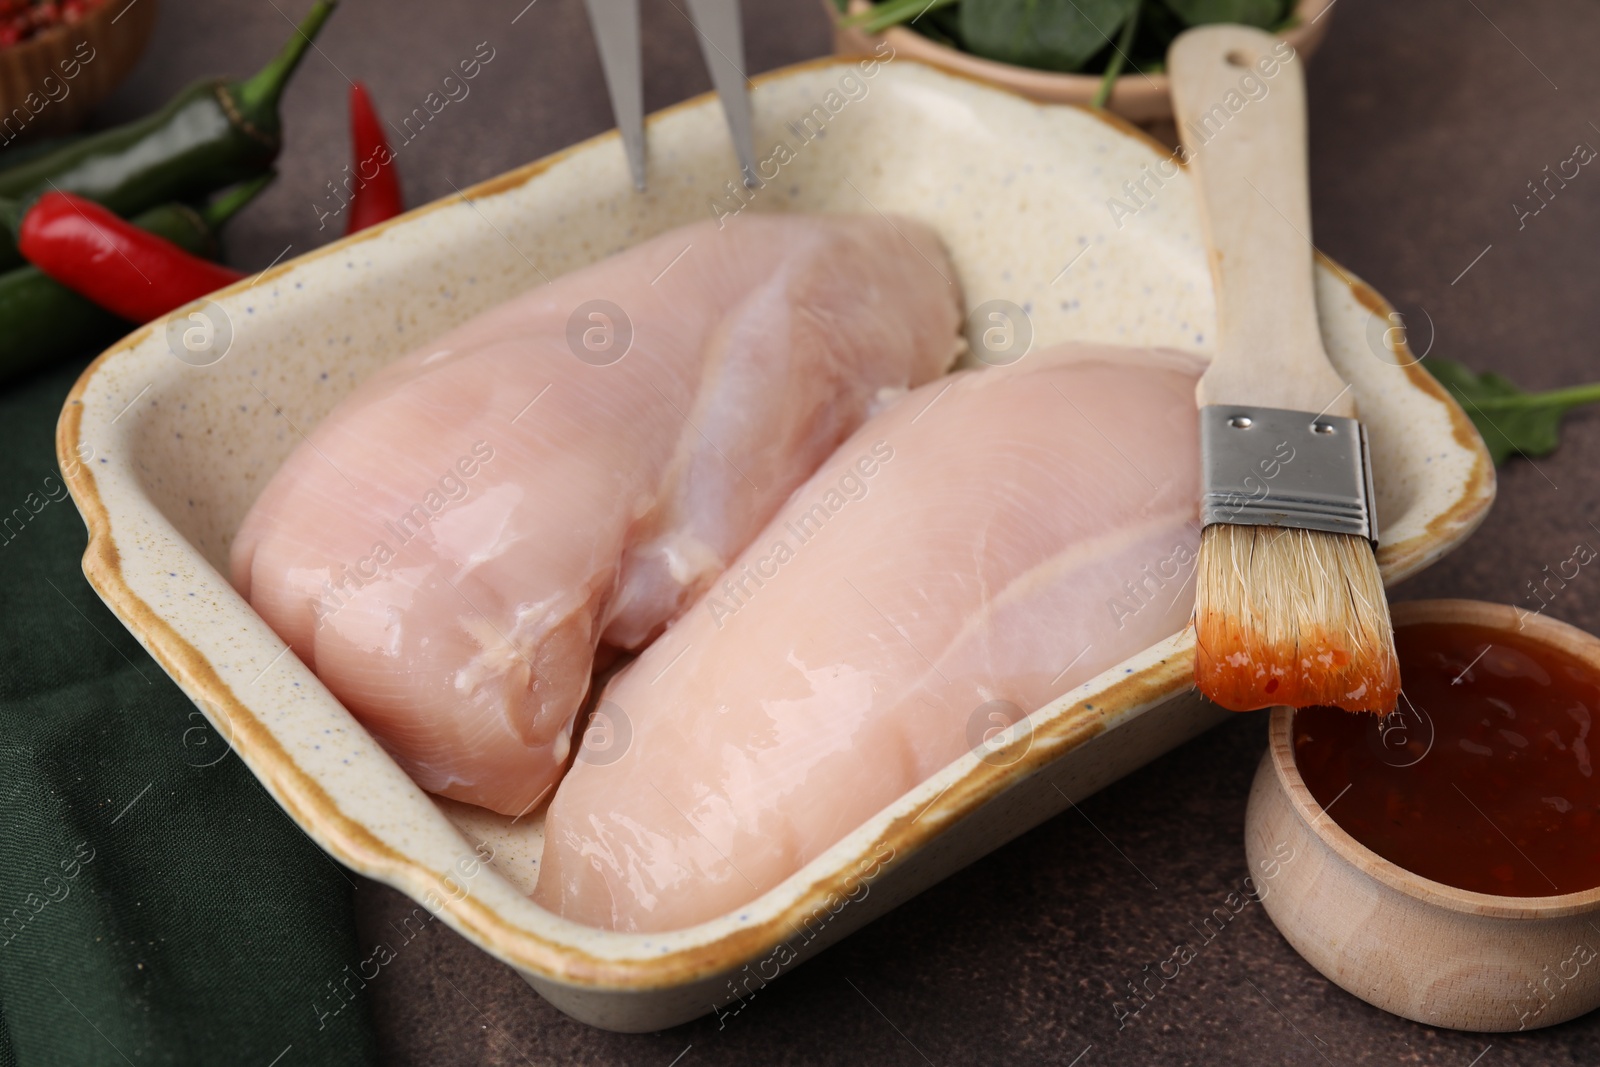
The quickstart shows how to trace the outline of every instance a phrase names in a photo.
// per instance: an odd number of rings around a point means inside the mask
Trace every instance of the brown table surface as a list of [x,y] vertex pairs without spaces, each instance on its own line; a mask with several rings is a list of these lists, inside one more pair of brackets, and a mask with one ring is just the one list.
[[[573,1022],[545,1003],[513,972],[438,923],[409,945],[364,992],[390,1062],[406,1064],[740,1064],[759,1063],[1350,1064],[1600,1064],[1600,1016],[1526,1034],[1480,1035],[1437,1030],[1394,1018],[1352,997],[1310,968],[1252,905],[1120,1033],[1111,1006],[1119,988],[1165,956],[1246,875],[1241,830],[1248,785],[1264,745],[1264,717],[1245,714],[1107,789],[906,904],[767,989],[723,1025],[710,1018],[650,1036],[609,1034]],[[1316,243],[1406,312],[1413,345],[1542,388],[1600,378],[1600,307],[1592,284],[1600,258],[1600,173],[1583,172],[1520,228],[1513,205],[1543,168],[1568,158],[1579,141],[1600,146],[1600,6],[1576,0],[1519,5],[1506,0],[1340,0],[1309,80]],[[581,0],[518,0],[449,4],[419,0],[346,0],[287,96],[283,180],[231,228],[232,260],[253,269],[320,244],[315,206],[347,160],[345,77],[364,79],[391,116],[410,110],[483,41],[496,51],[466,99],[449,104],[400,159],[409,203],[423,203],[604,130],[613,124]],[[1506,466],[1494,512],[1468,545],[1395,592],[1398,599],[1456,595],[1532,605],[1524,585],[1585,541],[1600,547],[1600,415],[1577,414],[1553,457]],[[164,0],[151,49],[102,120],[140,114],[200,74],[253,69],[286,35],[303,2]],[[681,0],[643,3],[647,109],[710,88]],[[817,0],[744,0],[749,70],[762,71],[827,52],[831,33]],[[363,879],[355,896],[365,941],[412,906],[392,889]],[[1600,629],[1600,579],[1584,571],[1551,604],[1552,615]]]

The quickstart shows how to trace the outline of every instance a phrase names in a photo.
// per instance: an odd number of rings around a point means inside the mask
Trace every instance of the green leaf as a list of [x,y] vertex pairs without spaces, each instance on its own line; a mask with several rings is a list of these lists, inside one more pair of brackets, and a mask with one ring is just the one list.
[[1095,108],[1104,108],[1109,100],[1116,80],[1119,76],[1138,29],[1140,7],[1136,6],[1132,14],[1124,23],[1113,53],[1109,58],[1099,87],[1091,101],[1091,106]]
[[1538,393],[1527,393],[1502,376],[1489,372],[1478,374],[1457,363],[1438,357],[1430,357],[1422,363],[1461,405],[1480,433],[1497,467],[1515,454],[1529,458],[1547,455],[1558,446],[1562,417],[1573,408],[1600,401],[1600,383]]
[[1090,59],[1110,45],[1113,36],[1132,15],[1141,0],[962,0],[960,7],[960,35],[967,48],[974,53],[994,60],[1041,69],[1066,72],[1078,70]]
[[1164,0],[1166,6],[1190,26],[1218,23],[1237,23],[1263,28],[1272,27],[1284,17],[1284,3],[1280,0]]
[[1130,57],[1136,62],[1138,69],[1146,73],[1154,73],[1153,67],[1164,67],[1164,59],[1176,37],[1188,29],[1187,25],[1160,0],[1146,0],[1140,6],[1140,28],[1134,47],[1130,52]]
[[948,7],[930,11],[928,16],[911,24],[911,28],[933,41],[958,50],[964,50],[959,37],[959,13],[957,9]]

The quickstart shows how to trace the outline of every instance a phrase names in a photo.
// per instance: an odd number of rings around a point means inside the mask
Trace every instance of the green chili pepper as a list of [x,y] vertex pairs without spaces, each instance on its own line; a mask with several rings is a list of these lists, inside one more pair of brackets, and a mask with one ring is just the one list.
[[[130,324],[46,276],[29,265],[0,274],[0,384],[59,358],[88,353],[107,345],[129,330]],[[200,210],[178,202],[162,205],[136,216],[132,223],[169,240],[195,255],[213,256],[218,252],[217,230],[276,177],[272,172],[232,190]]]
[[90,136],[56,151],[0,172],[0,224],[6,232],[0,243],[0,270],[19,263],[13,240],[22,215],[33,199],[53,189],[74,193],[99,202],[125,218],[171,201],[195,200],[259,174],[270,167],[281,148],[280,97],[289,79],[338,0],[318,0],[279,55],[258,73],[239,84],[212,79],[191,85],[159,111],[140,120]]
[[7,145],[0,148],[0,176],[11,169],[60,151],[83,140],[87,135],[80,133],[75,133],[46,139],[31,141],[15,146]]

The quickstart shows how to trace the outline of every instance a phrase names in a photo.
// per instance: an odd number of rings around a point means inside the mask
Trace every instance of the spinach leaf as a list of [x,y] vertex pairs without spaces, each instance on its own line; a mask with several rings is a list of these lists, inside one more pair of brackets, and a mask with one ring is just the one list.
[[1106,106],[1130,49],[1133,45],[1139,22],[1140,6],[1136,6],[1132,14],[1124,23],[1112,53],[1108,58],[1100,85],[1091,101],[1091,106],[1098,109]]
[[954,6],[930,9],[926,16],[910,24],[911,28],[942,44],[962,51],[966,50],[959,36],[959,6]]
[[1272,27],[1282,19],[1285,5],[1282,0],[1164,0],[1166,6],[1190,26],[1217,23],[1237,23],[1264,28]]
[[1516,454],[1531,458],[1549,454],[1557,447],[1562,417],[1573,408],[1600,401],[1600,383],[1536,393],[1526,393],[1502,376],[1489,372],[1478,374],[1457,363],[1437,357],[1430,357],[1422,363],[1457,400],[1476,426],[1497,466]]
[[960,37],[971,52],[998,61],[1053,71],[1075,71],[1110,45],[1113,36],[1131,16],[1141,0],[963,0],[960,4]]
[[1140,7],[1140,26],[1134,47],[1129,55],[1136,60],[1138,69],[1150,74],[1152,62],[1164,64],[1164,59],[1174,39],[1188,27],[1167,5],[1159,0],[1144,0]]

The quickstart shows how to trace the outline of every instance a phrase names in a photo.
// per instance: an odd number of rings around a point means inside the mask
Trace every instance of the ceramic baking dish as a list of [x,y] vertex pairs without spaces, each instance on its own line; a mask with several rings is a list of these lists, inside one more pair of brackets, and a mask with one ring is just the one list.
[[[864,68],[855,60],[824,60],[759,77],[752,92],[766,187],[742,192],[718,104],[702,97],[655,115],[649,124],[650,192],[633,192],[619,139],[607,134],[284,264],[122,340],[84,372],[59,419],[58,456],[91,533],[84,568],[94,588],[209,718],[287,812],[341,863],[404,891],[484,950],[513,966],[557,1008],[593,1025],[630,1032],[657,1029],[715,1010],[973,860],[1222,719],[1191,691],[1191,637],[1180,633],[1031,714],[1000,751],[967,755],[894,803],[784,883],[737,912],[674,934],[628,935],[577,927],[540,909],[525,896],[537,877],[543,830],[538,814],[516,821],[431,797],[419,790],[222,578],[231,538],[255,495],[294,445],[356,383],[394,357],[517,292],[683,222],[743,211],[901,212],[929,221],[948,242],[969,307],[1002,299],[1026,309],[1037,346],[1071,338],[1207,350],[1215,314],[1191,189],[1182,173],[1146,186],[1145,205],[1119,223],[1107,205],[1163,157],[1159,146],[1114,120],[1071,106],[1043,106],[900,59]],[[1393,581],[1417,571],[1467,537],[1494,495],[1494,471],[1470,422],[1409,356],[1378,295],[1324,259],[1316,285],[1327,349],[1354,388],[1373,441],[1385,577]]]

